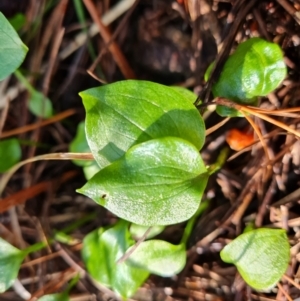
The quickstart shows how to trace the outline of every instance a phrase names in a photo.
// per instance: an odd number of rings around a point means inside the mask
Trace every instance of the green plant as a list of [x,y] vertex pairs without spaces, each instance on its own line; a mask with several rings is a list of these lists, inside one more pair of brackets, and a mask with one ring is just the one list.
[[[129,298],[151,273],[166,277],[171,276],[181,271],[185,264],[186,244],[196,219],[207,206],[208,201],[200,202],[210,175],[218,169],[222,162],[218,162],[217,166],[206,167],[199,152],[205,141],[205,126],[202,118],[193,103],[197,96],[182,88],[168,87],[150,82],[132,80],[119,82],[101,87],[90,89],[81,93],[86,112],[85,124],[79,126],[77,135],[71,146],[72,151],[89,151],[93,154],[60,154],[46,155],[24,161],[8,172],[1,185],[3,187],[13,172],[25,163],[40,159],[74,159],[76,164],[84,167],[88,181],[79,191],[121,218],[114,226],[95,230],[87,235],[83,242],[82,256],[88,271],[95,281],[111,288],[123,298]],[[231,56],[225,65],[220,78],[212,88],[216,97],[226,97],[241,104],[256,104],[258,96],[265,95],[277,87],[283,79],[286,73],[281,52],[277,45],[258,39],[251,39],[238,47],[236,53]],[[254,288],[261,290],[267,289],[275,285],[280,279],[287,267],[289,259],[289,244],[284,230],[258,229],[243,234],[223,249],[221,256],[224,261],[235,264],[246,282]],[[0,265],[7,273],[1,274],[0,289],[3,292],[12,285],[22,261],[28,253],[44,247],[43,243],[21,251],[0,239]],[[155,228],[156,234],[163,230],[165,225],[188,221],[180,245],[174,245],[158,239],[147,240],[151,229],[145,231],[143,239],[135,247],[135,241],[131,236],[129,228]],[[66,293],[41,297],[41,300],[69,300]],[[14,65],[7,74],[11,73],[19,65],[21,54],[17,59],[12,59]],[[218,111],[223,115],[235,116],[239,114],[231,110],[225,114],[222,106]],[[95,158],[96,163],[88,163],[78,160]],[[96,167],[92,172],[85,170],[92,166]],[[253,263],[253,259],[256,263],[249,270],[249,262]],[[257,69],[257,59],[261,68]],[[270,252],[274,247],[277,252]]]

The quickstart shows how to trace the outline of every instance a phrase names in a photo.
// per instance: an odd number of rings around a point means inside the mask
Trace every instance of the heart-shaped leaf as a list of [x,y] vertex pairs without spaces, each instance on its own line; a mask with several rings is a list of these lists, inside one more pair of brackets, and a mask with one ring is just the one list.
[[13,283],[17,277],[20,266],[27,254],[27,252],[19,250],[0,237],[0,268],[1,266],[0,275],[0,293],[6,292],[5,291],[10,288]]
[[86,135],[89,146],[96,160],[101,168],[122,157],[131,146],[153,139],[168,136],[180,137],[194,144],[198,150],[202,147],[205,137],[205,128],[203,120],[198,111],[192,104],[190,93],[179,92],[175,89],[152,82],[132,80],[122,81],[96,88],[90,89],[80,93],[86,110]]
[[10,138],[12,139],[8,139],[0,141],[0,173],[4,173],[6,171],[11,167],[20,161],[21,157],[21,148],[18,140],[14,138]]
[[290,258],[290,246],[285,231],[281,229],[265,229],[261,229],[253,230],[245,233],[239,236],[225,247],[220,254],[223,261],[234,264],[247,284],[258,290],[266,290],[273,287],[281,278],[287,269]]
[[162,240],[148,240],[150,241],[145,241],[140,244],[128,259],[128,263],[134,266],[147,270],[151,273],[164,277],[170,277],[175,275],[181,271],[184,267],[186,262],[186,252],[184,244],[174,245]]
[[285,77],[287,73],[286,65],[285,65],[282,52],[279,45],[264,40],[259,38],[252,38],[240,44],[234,53],[229,57],[224,66],[221,74],[217,82],[213,87],[213,95],[227,98],[245,103],[253,103],[254,98],[258,96],[262,96],[266,95],[278,87]]
[[121,263],[116,263],[125,253],[128,248],[134,244],[134,242],[131,238],[128,229],[128,223],[124,221],[120,220],[115,226],[107,230],[100,228],[88,234],[84,239],[83,243],[82,256],[88,271],[93,278],[101,284],[112,288],[116,293],[124,298],[132,296],[135,292],[144,282],[149,277],[149,272],[129,265],[126,261]]
[[[267,95],[278,87],[287,74],[287,70],[281,49],[277,44],[269,42],[259,38],[252,38],[239,45],[234,53],[229,57],[224,66],[218,81],[214,84],[212,89],[214,97],[224,97],[239,103],[256,106],[258,101],[257,97]],[[229,116],[234,117],[243,115],[232,108],[228,108],[223,106],[217,106],[217,113],[222,116]],[[212,68],[211,64],[206,73],[206,79]]]
[[201,157],[196,147],[189,142],[179,138],[171,137],[156,139],[145,142],[131,148],[122,158],[103,169],[99,172],[82,187],[77,191],[89,197],[123,219],[142,225],[165,225],[177,223],[187,220],[195,213],[199,206],[200,201],[208,179],[208,174]]
[[24,59],[28,49],[23,43],[15,30],[9,22],[0,11],[0,80],[4,79],[12,73],[20,66]]

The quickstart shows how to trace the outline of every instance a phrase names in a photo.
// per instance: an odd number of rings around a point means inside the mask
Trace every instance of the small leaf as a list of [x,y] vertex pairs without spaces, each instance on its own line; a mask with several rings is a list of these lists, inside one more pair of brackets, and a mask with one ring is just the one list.
[[[85,129],[85,122],[83,121],[78,124],[76,135],[72,142],[70,144],[70,152],[78,153],[82,153],[91,152],[88,145],[86,138]],[[73,160],[73,163],[79,166],[83,166],[84,175],[87,180],[93,177],[100,169],[96,161],[78,160]]]
[[286,65],[285,65],[282,52],[280,48],[277,44],[268,42],[259,38],[252,38],[240,44],[234,53],[229,57],[224,66],[221,74],[217,82],[213,87],[213,93],[215,97],[226,97],[226,98],[248,104],[252,104],[256,97],[266,95],[278,87],[285,77],[287,73]]
[[[69,146],[70,152],[78,153],[81,153],[90,152],[90,150],[86,139],[85,128],[85,122],[83,121],[84,122],[80,122],[77,127],[77,131],[75,137],[70,144],[70,148]],[[79,166],[86,166],[91,165],[91,161],[83,160],[73,160],[73,163]]]
[[20,13],[15,14],[11,19],[10,17],[9,21],[10,23],[16,31],[18,31],[24,26],[26,22],[26,18],[24,14]]
[[[137,240],[141,239],[149,228],[149,227],[136,224],[132,223],[129,230],[130,232],[132,237],[136,240]],[[149,232],[146,237],[146,239],[150,239],[150,238],[154,237],[162,232],[165,228],[164,226],[152,226]]]
[[197,210],[208,179],[206,168],[197,149],[189,142],[179,138],[171,137],[156,139],[145,142],[133,147],[127,152],[125,156],[100,171],[81,188],[77,191],[89,197],[115,214],[120,217],[131,222],[146,226],[163,225],[178,223],[189,219]]
[[16,70],[20,66],[24,59],[28,49],[23,43],[15,30],[9,22],[0,11],[0,81],[4,79]]
[[46,118],[50,118],[53,114],[53,110],[51,101],[41,93],[35,90],[31,91],[30,90],[31,96],[29,100],[29,109],[31,113],[39,117]]
[[38,299],[37,301],[68,301],[70,300],[69,296],[67,292],[62,292],[64,293],[59,293],[46,295]]
[[96,161],[92,161],[91,164],[92,165],[84,166],[83,169],[84,175],[86,179],[87,180],[91,179],[97,172],[99,172],[100,169]]
[[27,254],[27,252],[24,252],[16,248],[1,238],[0,239],[0,265],[1,269],[0,272],[0,293],[2,293],[9,289],[17,277],[20,266]]
[[[173,276],[177,274],[184,268],[186,261],[186,252],[185,248],[183,244],[179,245],[174,245],[162,240],[149,240],[141,243],[131,255],[128,260],[128,263],[134,266],[147,270],[151,273],[164,277],[169,277]],[[128,251],[130,252],[130,248]]]
[[239,236],[225,247],[220,254],[223,261],[236,265],[239,272],[247,284],[258,290],[266,290],[276,285],[287,269],[290,258],[290,246],[285,231],[281,229],[259,229],[247,232]]
[[151,82],[132,80],[118,82],[89,90],[80,93],[86,110],[86,135],[88,143],[93,154],[100,167],[103,168],[113,162],[122,157],[131,146],[153,139],[168,136],[173,136],[182,138],[194,144],[198,150],[202,148],[205,138],[205,125],[198,111],[193,105],[191,101],[191,97],[186,98],[186,93],[179,92],[174,88],[172,88]]
[[90,233],[84,238],[83,243],[82,256],[88,271],[94,279],[103,285],[110,287],[118,294],[124,298],[132,296],[135,292],[144,282],[148,278],[149,274],[148,272],[138,268],[130,266],[127,262],[117,263],[117,262],[125,253],[128,248],[133,245],[134,241],[130,238],[130,234],[128,230],[128,223],[124,221],[120,220],[115,226],[107,230],[101,228]]
[[0,141],[0,173],[4,173],[5,172],[14,165],[20,161],[21,157],[21,148],[18,140],[14,138],[10,138],[12,139],[8,139]]

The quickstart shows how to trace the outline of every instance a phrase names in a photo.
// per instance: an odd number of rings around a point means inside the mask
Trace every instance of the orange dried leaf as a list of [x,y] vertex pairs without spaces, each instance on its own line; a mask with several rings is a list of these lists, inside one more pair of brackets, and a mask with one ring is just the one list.
[[226,141],[232,150],[239,151],[250,145],[254,142],[254,138],[253,133],[252,133],[241,131],[237,129],[233,129],[229,131],[226,136]]

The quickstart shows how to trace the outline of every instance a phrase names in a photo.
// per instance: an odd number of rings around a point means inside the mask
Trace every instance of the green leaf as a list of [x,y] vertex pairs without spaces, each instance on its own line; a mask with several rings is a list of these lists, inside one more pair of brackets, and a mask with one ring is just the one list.
[[26,18],[24,14],[20,13],[15,14],[11,19],[10,17],[9,21],[10,23],[16,31],[18,31],[24,26],[26,22]]
[[0,11],[0,80],[4,79],[12,73],[20,66],[24,59],[28,49],[23,43],[15,30],[9,22]]
[[124,221],[120,220],[115,226],[107,230],[101,228],[90,233],[84,238],[83,243],[82,256],[88,271],[93,278],[101,284],[112,288],[116,293],[124,298],[132,296],[135,292],[144,282],[148,278],[149,274],[147,271],[131,266],[127,262],[117,263],[117,262],[125,253],[128,248],[133,245],[134,242],[131,238],[128,229],[128,223]]
[[[85,129],[85,122],[83,121],[78,124],[76,135],[72,142],[70,144],[70,152],[79,153],[91,152],[88,145],[86,138]],[[87,180],[93,177],[100,169],[96,161],[78,160],[73,160],[73,163],[79,166],[83,166],[84,175]]]
[[[90,150],[86,139],[85,128],[85,122],[83,121],[79,123],[77,127],[77,131],[75,137],[70,144],[70,152],[79,153],[83,153],[90,152]],[[91,161],[83,160],[73,160],[73,163],[79,166],[87,166],[91,165],[92,162]]]
[[131,146],[153,139],[168,136],[173,136],[182,138],[194,144],[198,150],[202,148],[205,138],[205,125],[198,111],[191,102],[191,98],[173,88],[146,81],[129,80],[127,81],[122,81],[96,88],[90,89],[80,93],[86,110],[86,135],[89,146],[96,160],[101,168],[105,167],[123,156]]
[[68,301],[70,300],[69,296],[67,292],[62,292],[64,293],[59,293],[46,295],[38,299],[38,301]]
[[[147,230],[148,232],[149,227],[136,224],[132,223],[129,230],[130,232],[132,237],[136,240],[137,240],[141,239],[146,232]],[[146,239],[150,239],[150,238],[154,237],[162,232],[165,228],[164,226],[152,226],[149,232],[146,237]]]
[[120,217],[131,222],[146,226],[163,225],[178,223],[189,219],[197,210],[208,179],[208,174],[205,166],[197,149],[189,142],[179,138],[171,137],[156,139],[145,142],[133,147],[120,159],[100,171],[81,188],[77,191],[89,197],[115,214]]
[[31,113],[39,117],[46,118],[50,118],[53,114],[53,109],[51,101],[41,93],[35,90],[31,91],[30,90],[31,96],[29,100],[29,109]]
[[10,138],[12,139],[8,139],[0,141],[0,173],[4,173],[5,172],[14,165],[20,161],[21,157],[21,148],[18,140],[14,138]]
[[128,259],[128,263],[134,266],[147,270],[151,273],[164,277],[170,277],[175,275],[181,271],[184,267],[186,262],[186,252],[184,244],[178,245],[174,245],[162,240],[148,240],[150,241],[145,241],[140,244]]
[[247,232],[239,236],[225,247],[220,254],[223,261],[234,264],[245,281],[249,285],[255,289],[260,290],[267,290],[277,284],[287,269],[290,258],[290,248],[287,236],[284,229],[265,229],[263,228]]
[[174,89],[176,91],[181,94],[182,94],[183,97],[188,100],[193,104],[196,100],[197,99],[197,95],[193,92],[183,87],[177,86],[171,86],[170,88]]
[[241,102],[241,103],[252,104],[256,97],[266,95],[278,87],[285,77],[287,73],[286,65],[285,65],[282,52],[280,48],[277,44],[268,42],[259,38],[252,38],[240,44],[234,53],[229,57],[224,66],[221,74],[217,82],[213,87],[213,93],[215,97],[219,96],[224,97]]
[[0,238],[0,268],[1,266],[0,273],[0,293],[2,293],[9,289],[17,277],[20,266],[27,254],[27,252],[24,252],[16,248],[4,240],[5,239]]

